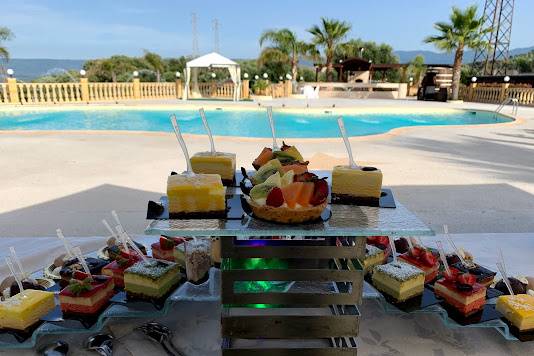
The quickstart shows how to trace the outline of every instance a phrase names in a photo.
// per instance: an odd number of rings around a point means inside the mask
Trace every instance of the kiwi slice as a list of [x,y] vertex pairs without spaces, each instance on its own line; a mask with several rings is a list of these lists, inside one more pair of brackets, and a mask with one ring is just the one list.
[[253,187],[250,192],[250,195],[251,199],[256,200],[263,199],[267,198],[267,197],[269,193],[275,186],[274,184],[268,183],[263,183]]
[[290,146],[290,147],[282,151],[274,151],[273,153],[273,157],[278,158],[282,164],[287,163],[294,161],[298,161],[300,162],[304,160],[302,156],[295,146]]
[[251,179],[252,183],[256,185],[265,182],[268,178],[274,174],[279,171],[279,170],[282,166],[281,162],[277,159],[274,159],[269,161],[261,167]]

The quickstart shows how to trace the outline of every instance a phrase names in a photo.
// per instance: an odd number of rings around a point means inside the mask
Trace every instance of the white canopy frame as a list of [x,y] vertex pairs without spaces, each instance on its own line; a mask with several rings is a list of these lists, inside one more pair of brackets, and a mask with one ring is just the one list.
[[185,76],[186,77],[183,98],[184,101],[190,98],[197,98],[201,96],[198,86],[198,68],[227,68],[230,74],[231,79],[234,84],[233,99],[231,100],[236,101],[240,100],[241,86],[241,72],[239,64],[215,52],[213,52],[197,58],[186,63]]

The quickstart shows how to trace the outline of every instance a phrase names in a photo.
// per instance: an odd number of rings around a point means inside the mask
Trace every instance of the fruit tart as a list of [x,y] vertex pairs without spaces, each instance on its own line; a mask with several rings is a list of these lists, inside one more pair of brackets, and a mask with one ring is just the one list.
[[307,172],[308,161],[304,161],[302,156],[295,146],[290,146],[283,143],[282,149],[274,151],[270,148],[265,147],[258,157],[253,161],[252,165],[257,171],[251,179],[251,180],[254,185],[262,183],[269,177],[276,172],[278,172],[282,175],[292,170],[296,174]]
[[249,195],[246,199],[255,217],[270,221],[287,224],[301,223],[315,220],[320,218],[321,214],[327,205],[327,199],[329,192],[328,184],[325,178],[320,178],[315,174],[307,172],[296,174],[292,169],[281,176],[278,171],[273,174],[262,183],[256,185],[250,190]]

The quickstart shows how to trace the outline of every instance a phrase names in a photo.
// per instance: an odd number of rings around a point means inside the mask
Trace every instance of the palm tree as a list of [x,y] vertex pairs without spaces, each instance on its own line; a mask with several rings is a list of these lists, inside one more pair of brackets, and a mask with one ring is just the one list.
[[156,73],[156,78],[157,82],[160,82],[161,77],[161,73],[165,71],[165,63],[162,58],[162,57],[155,53],[145,50],[144,53],[144,59],[152,70]]
[[264,63],[274,61],[285,63],[289,63],[291,66],[291,73],[293,78],[297,78],[299,57],[310,55],[313,50],[314,46],[303,41],[298,40],[297,35],[292,31],[286,28],[278,30],[265,30],[260,37],[259,42],[261,47],[266,42],[270,42],[271,46],[263,49],[260,55],[259,60],[260,63]]
[[351,25],[347,22],[334,19],[328,19],[323,17],[321,20],[321,26],[315,25],[307,31],[313,35],[313,44],[324,48],[324,52],[326,63],[326,75],[328,81],[332,81],[333,62],[335,53],[337,47],[351,29]]
[[11,40],[14,36],[12,32],[8,28],[0,26],[0,74],[1,74],[5,73],[5,69],[3,64],[4,60],[6,62],[9,60],[10,56],[8,51],[7,48],[2,45],[2,42],[5,41]]
[[453,69],[452,96],[452,100],[457,100],[458,96],[464,50],[466,47],[475,50],[482,49],[489,44],[482,39],[486,33],[491,32],[491,28],[483,28],[484,21],[483,17],[477,17],[477,5],[472,5],[463,10],[456,7],[452,7],[452,12],[450,16],[450,23],[442,22],[438,22],[434,24],[434,28],[440,33],[434,36],[430,36],[424,39],[424,43],[432,43],[439,49],[450,53],[455,50]]
[[409,65],[408,70],[410,74],[414,77],[414,82],[417,87],[420,83],[424,72],[426,71],[426,67],[424,57],[421,55],[417,55],[417,56],[413,58]]

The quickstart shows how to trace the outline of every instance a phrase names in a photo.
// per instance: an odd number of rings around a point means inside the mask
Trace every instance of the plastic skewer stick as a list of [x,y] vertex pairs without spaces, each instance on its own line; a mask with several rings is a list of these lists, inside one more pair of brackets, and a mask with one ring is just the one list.
[[506,272],[507,267],[506,266],[506,265],[503,253],[501,248],[500,247],[498,248],[500,261],[502,265]]
[[111,237],[117,237],[116,233],[115,232],[111,227],[107,221],[108,220],[102,219],[102,222],[111,235]]
[[467,263],[462,255],[463,255],[456,245],[453,240],[450,236],[449,234],[448,225],[443,225],[444,234],[446,239],[451,246],[458,257],[463,266],[468,266],[468,263]]
[[124,227],[121,222],[118,215],[114,209],[113,211],[112,209],[111,214],[113,217],[117,225],[118,225],[122,228],[121,229],[125,231]]
[[5,257],[5,261],[19,288],[20,293],[22,293],[24,290],[21,280],[17,275],[15,271],[14,267],[10,258],[9,257]]
[[441,241],[437,241],[436,243],[439,253],[441,260],[444,266],[446,272],[448,276],[450,276],[452,275],[446,257]]
[[513,297],[514,293],[510,283],[505,269],[501,262],[497,262],[496,264],[498,269],[501,274],[503,278],[503,281],[508,289],[509,292]]
[[275,132],[275,130],[274,121],[272,111],[272,106],[268,106],[267,109],[267,113],[271,130],[273,142],[273,150],[278,150],[280,149],[277,143]]
[[128,244],[127,235],[123,228],[119,225],[117,225],[116,228],[118,237],[120,242],[127,253],[131,252],[129,250]]
[[397,261],[397,253],[394,241],[394,237],[390,236],[388,236],[388,238],[390,245],[392,251],[393,263],[396,263]]
[[17,266],[19,270],[21,275],[21,279],[23,280],[28,277],[24,270],[20,260],[17,255],[14,247],[12,246],[8,248],[10,249],[11,260],[14,261]]
[[411,238],[407,238],[406,240],[407,240],[409,246],[409,250],[410,254],[413,254],[414,249],[413,242],[412,243]]
[[72,251],[72,249],[69,243],[65,238],[63,234],[61,229],[57,228],[56,231],[58,237],[63,244],[69,258],[70,256],[70,258],[74,257],[74,255]]
[[187,170],[183,173],[189,176],[193,176],[195,175],[192,169],[190,158],[185,141],[182,136],[179,126],[176,119],[176,115],[172,114],[170,118],[171,120],[176,137],[179,143],[185,158],[187,166]]
[[78,260],[81,264],[86,274],[88,274],[90,278],[92,278],[90,270],[83,255],[82,254],[80,247],[75,247],[74,246],[73,251],[76,256]]
[[355,169],[360,167],[355,163],[351,147],[344,124],[342,116],[339,116],[337,122],[347,151],[349,160],[349,167]]
[[148,257],[143,254],[143,253],[131,239],[127,234],[122,235],[125,237],[127,241],[136,253],[142,258],[144,262],[146,262],[148,261]]
[[210,141],[211,151],[211,152],[213,156],[216,152],[215,146],[211,130],[209,126],[208,122],[206,118],[205,112],[203,108],[200,108],[199,111],[204,127],[208,135],[209,141]]

